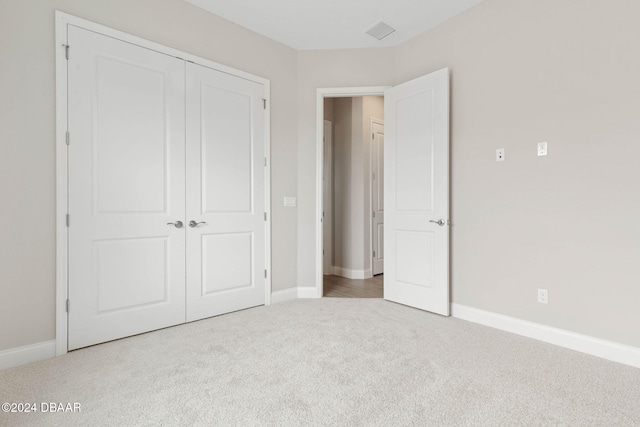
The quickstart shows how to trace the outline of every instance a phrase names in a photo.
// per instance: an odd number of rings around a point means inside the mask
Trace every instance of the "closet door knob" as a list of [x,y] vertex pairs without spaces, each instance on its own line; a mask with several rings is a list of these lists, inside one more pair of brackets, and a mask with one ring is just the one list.
[[179,229],[183,227],[183,225],[182,221],[176,221],[175,223],[171,222],[167,223],[167,225],[172,225]]
[[189,223],[189,227],[192,228],[194,228],[201,224],[205,224],[207,223],[203,221],[201,222],[197,222],[193,220],[192,219]]

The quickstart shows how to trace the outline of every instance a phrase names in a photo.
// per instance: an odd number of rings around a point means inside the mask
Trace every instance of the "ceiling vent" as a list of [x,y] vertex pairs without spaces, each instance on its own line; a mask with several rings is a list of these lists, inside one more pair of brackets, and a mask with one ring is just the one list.
[[380,20],[380,22],[374,25],[373,27],[365,32],[378,40],[381,40],[397,31],[395,29],[384,22]]

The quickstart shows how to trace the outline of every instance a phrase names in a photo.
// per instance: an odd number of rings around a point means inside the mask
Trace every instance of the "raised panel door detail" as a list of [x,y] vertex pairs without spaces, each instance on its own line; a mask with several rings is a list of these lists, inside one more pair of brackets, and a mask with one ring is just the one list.
[[396,173],[396,211],[427,212],[433,211],[433,185],[432,174],[434,157],[433,124],[433,93],[428,91],[399,99],[396,104],[397,112],[397,131],[395,144],[397,152],[395,169]]
[[400,282],[416,286],[427,288],[431,288],[433,280],[431,263],[426,261],[433,259],[433,237],[432,233],[425,232],[405,231],[397,231],[395,244],[396,252],[396,279]]
[[155,238],[121,239],[94,242],[94,260],[95,282],[97,286],[98,303],[97,312],[100,313],[150,304],[167,302],[168,268],[168,255],[167,239],[163,237]]
[[252,122],[251,99],[247,94],[233,92],[206,84],[201,85],[202,160],[202,171],[203,213],[232,212],[252,212]]
[[167,90],[164,72],[141,65],[106,56],[98,56],[96,67],[95,126],[94,153],[96,189],[95,196],[97,213],[121,213],[166,212],[167,130]]
[[202,253],[203,282],[202,296],[208,296],[230,290],[253,286],[253,233],[229,233],[227,234],[211,234],[202,236]]

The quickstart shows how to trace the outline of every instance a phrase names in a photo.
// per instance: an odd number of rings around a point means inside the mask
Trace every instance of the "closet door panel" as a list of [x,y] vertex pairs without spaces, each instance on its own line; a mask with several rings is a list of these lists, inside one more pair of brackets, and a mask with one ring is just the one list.
[[167,223],[184,219],[185,151],[184,62],[173,57],[69,25],[68,38],[72,53],[68,65],[69,189],[69,330],[69,350],[185,322],[185,232]]
[[187,321],[194,320],[264,304],[265,300],[265,165],[265,111],[263,107],[264,88],[261,84],[188,62],[186,74],[187,84],[187,221],[195,221],[187,230]]

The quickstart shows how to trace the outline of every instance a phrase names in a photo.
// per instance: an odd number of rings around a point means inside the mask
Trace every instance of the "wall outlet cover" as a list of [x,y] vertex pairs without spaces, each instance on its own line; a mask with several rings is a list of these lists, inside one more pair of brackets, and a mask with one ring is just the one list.
[[546,289],[539,289],[537,290],[538,294],[538,302],[544,304],[548,304],[548,290]]
[[503,148],[498,148],[500,149],[496,149],[496,161],[504,161],[505,159],[505,149]]

